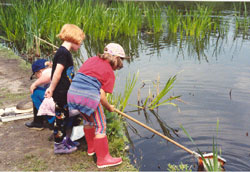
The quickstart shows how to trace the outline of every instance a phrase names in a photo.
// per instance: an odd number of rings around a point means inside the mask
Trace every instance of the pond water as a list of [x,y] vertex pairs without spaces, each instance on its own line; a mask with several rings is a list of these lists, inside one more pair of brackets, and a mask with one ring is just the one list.
[[[233,12],[228,9],[222,12],[229,14],[222,17],[228,24],[228,31],[225,37],[218,40],[218,36],[211,36],[203,50],[195,51],[196,45],[192,44],[191,46],[186,43],[181,49],[178,43],[180,41],[178,37],[176,43],[168,44],[170,40],[166,41],[167,36],[167,32],[163,33],[157,41],[156,38],[146,34],[141,36],[137,50],[138,55],[129,63],[125,63],[123,69],[117,72],[116,90],[121,92],[125,84],[125,79],[129,73],[133,74],[139,70],[139,79],[130,100],[129,104],[137,104],[137,91],[142,85],[142,79],[146,83],[145,87],[141,89],[141,96],[144,101],[148,94],[149,86],[154,91],[151,81],[156,80],[158,75],[160,76],[161,89],[169,78],[177,74],[177,80],[172,90],[166,97],[176,95],[181,95],[180,99],[186,102],[172,101],[177,104],[181,111],[178,111],[176,107],[170,106],[161,106],[154,113],[147,111],[147,115],[143,112],[131,112],[137,108],[128,105],[124,111],[128,114],[171,138],[177,142],[192,150],[197,151],[197,147],[203,152],[212,152],[213,148],[213,137],[217,142],[217,146],[221,152],[221,156],[227,160],[225,167],[225,171],[241,171],[250,170],[249,160],[250,158],[250,136],[247,135],[250,131],[250,65],[250,42],[249,37],[245,37],[241,34],[235,35],[235,21],[232,16]],[[167,170],[169,163],[174,164],[178,164],[183,163],[192,166],[192,170],[197,170],[197,160],[188,153],[131,121],[127,120],[129,124],[128,125],[129,136],[131,140],[130,149],[130,154],[131,162],[141,170],[145,171],[147,170],[154,171]],[[180,127],[181,125],[186,129],[196,144],[192,143]],[[216,124],[218,119],[219,121],[219,129],[217,134],[216,130]]]
[[[207,38],[198,41],[187,37],[181,37],[179,32],[173,36],[166,28],[162,33],[156,34],[142,33],[136,37],[123,39],[114,40],[122,45],[132,58],[132,61],[125,61],[123,69],[116,72],[117,76],[115,90],[115,92],[123,93],[127,77],[131,74],[139,73],[138,81],[129,100],[129,104],[137,105],[137,93],[140,88],[142,101],[145,101],[150,88],[154,95],[156,91],[153,85],[159,75],[160,79],[160,91],[171,76],[177,75],[177,79],[172,90],[166,95],[166,99],[170,96],[180,96],[181,101],[172,101],[178,105],[179,111],[176,107],[170,106],[161,106],[153,111],[137,111],[136,106],[128,105],[124,111],[130,115],[184,146],[196,152],[198,147],[202,152],[213,152],[213,138],[217,142],[217,146],[222,157],[226,160],[225,171],[250,171],[249,161],[250,157],[250,124],[250,46],[249,25],[250,21],[249,17],[237,18],[243,21],[247,18],[247,24],[242,28],[236,29],[236,20],[234,16],[240,11],[233,11],[239,8],[239,4],[225,3],[208,3],[215,10],[220,11],[220,15],[209,16],[215,18],[220,18],[220,28],[225,28],[224,33],[211,32]],[[168,168],[168,164],[178,164],[182,163],[187,164],[195,171],[197,170],[197,160],[190,154],[171,143],[145,129],[131,121],[127,120],[128,128],[128,136],[130,140],[130,146],[129,155],[132,163],[142,171],[166,171]],[[85,58],[96,54],[96,52],[102,52],[102,43],[98,41],[87,39],[84,43],[86,47],[81,47],[81,53]],[[183,10],[196,4],[190,2],[185,4],[181,2],[174,4],[177,9]],[[194,140],[195,144],[192,143],[188,137],[179,126],[183,126]],[[216,131],[217,121],[219,121],[219,127],[218,132]],[[82,63],[79,58],[78,65]],[[168,2],[160,2],[165,5]],[[241,9],[245,10],[243,4]],[[144,82],[145,86],[141,88]],[[246,6],[250,6],[248,2]]]
[[[139,88],[141,92],[141,98],[144,102],[148,95],[149,89],[155,94],[155,89],[152,83],[160,75],[160,91],[169,78],[177,74],[177,79],[173,88],[166,97],[180,95],[182,102],[178,101],[172,101],[178,105],[180,112],[176,107],[170,106],[161,106],[153,112],[148,110],[138,112],[136,107],[128,105],[125,110],[127,114],[146,124],[174,140],[184,146],[196,152],[198,147],[202,152],[213,152],[213,137],[222,156],[226,160],[225,171],[243,171],[250,170],[249,160],[250,158],[250,136],[247,135],[250,131],[250,71],[250,44],[249,29],[248,25],[243,28],[248,31],[243,33],[242,29],[236,30],[234,5],[229,3],[223,3],[218,6],[214,4],[215,9],[221,11],[222,16],[212,16],[215,17],[221,17],[221,27],[227,28],[223,36],[214,32],[205,40],[197,42],[191,41],[186,37],[181,40],[179,32],[172,38],[166,30],[162,33],[156,35],[144,33],[131,39],[120,39],[114,41],[122,44],[132,57],[132,61],[124,63],[124,68],[116,73],[117,75],[115,92],[123,92],[127,76],[139,72],[139,78],[136,86],[129,100],[129,104],[137,105],[137,93]],[[178,164],[182,163],[190,165],[193,170],[198,170],[197,161],[193,156],[171,143],[154,134],[131,121],[127,120],[128,126],[128,136],[131,142],[129,154],[132,163],[142,171],[166,171],[168,168],[168,164]],[[96,54],[96,52],[102,52],[98,41],[90,43],[88,39],[85,42],[85,48],[81,47],[81,54],[88,57]],[[194,145],[180,127],[181,125],[185,128],[195,143]],[[218,132],[216,131],[217,119],[219,122],[219,127]],[[175,7],[182,8],[182,3],[178,3]],[[140,89],[144,81],[146,86]]]
[[[250,124],[250,43],[249,16],[241,19],[247,19],[248,23],[244,28],[236,29],[236,21],[234,16],[239,11],[233,11],[239,8],[239,4],[227,3],[220,3],[208,2],[207,5],[212,6],[214,10],[220,11],[220,16],[214,15],[210,17],[221,18],[221,27],[226,29],[225,34],[211,33],[205,40],[193,41],[186,37],[181,38],[179,32],[174,36],[169,35],[169,31],[165,29],[163,33],[154,35],[154,34],[143,33],[133,38],[114,40],[124,46],[126,51],[132,58],[131,62],[125,61],[123,69],[117,72],[115,92],[123,92],[126,81],[126,77],[130,74],[135,74],[139,70],[139,78],[136,86],[129,100],[129,104],[137,104],[137,93],[139,88],[141,92],[141,98],[144,102],[148,95],[149,89],[155,94],[155,89],[152,83],[160,75],[160,91],[169,78],[177,74],[177,79],[173,88],[166,97],[180,95],[182,102],[176,100],[172,102],[177,104],[180,110],[172,106],[161,106],[153,111],[146,110],[138,112],[136,107],[128,105],[124,112],[169,137],[184,146],[196,152],[198,147],[202,152],[212,152],[213,148],[213,139],[214,137],[221,155],[226,160],[225,171],[250,171],[250,166],[249,162],[250,156]],[[128,126],[128,136],[131,142],[129,153],[132,163],[142,171],[166,171],[168,168],[168,164],[178,164],[182,163],[190,165],[193,170],[197,170],[197,161],[193,156],[171,143],[154,134],[131,121],[127,120]],[[80,49],[84,57],[91,56],[102,50],[99,41],[87,42],[91,40],[84,41],[85,47]],[[161,2],[162,4],[167,3],[173,5],[177,8],[183,10],[196,4],[189,2],[184,4],[183,2]],[[180,126],[183,126],[195,142],[195,146],[183,131]],[[219,123],[218,133],[216,130],[217,119]],[[144,81],[145,87],[140,89]],[[244,10],[243,4],[240,8]],[[249,7],[249,2],[245,5]]]

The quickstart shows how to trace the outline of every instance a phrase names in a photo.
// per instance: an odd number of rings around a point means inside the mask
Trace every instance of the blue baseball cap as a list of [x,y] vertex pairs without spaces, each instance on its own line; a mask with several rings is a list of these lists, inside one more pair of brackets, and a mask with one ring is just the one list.
[[30,78],[31,80],[32,78],[35,73],[36,72],[37,72],[42,69],[46,68],[45,62],[49,60],[43,59],[39,59],[35,61],[32,65],[32,71],[33,73]]

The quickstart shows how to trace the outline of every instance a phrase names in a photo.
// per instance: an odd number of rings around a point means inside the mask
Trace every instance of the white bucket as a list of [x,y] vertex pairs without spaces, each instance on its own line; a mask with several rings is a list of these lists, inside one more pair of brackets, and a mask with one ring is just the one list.
[[74,126],[72,130],[71,139],[73,141],[80,139],[84,136],[83,125],[78,125],[80,126]]

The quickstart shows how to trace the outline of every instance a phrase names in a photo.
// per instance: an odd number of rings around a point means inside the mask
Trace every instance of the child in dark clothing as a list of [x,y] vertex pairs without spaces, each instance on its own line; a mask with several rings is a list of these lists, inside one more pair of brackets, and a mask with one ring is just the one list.
[[122,158],[113,158],[109,153],[108,141],[106,134],[106,118],[102,108],[103,105],[108,111],[113,112],[114,110],[114,106],[109,104],[106,98],[106,93],[112,93],[114,88],[115,78],[114,71],[123,68],[123,63],[122,61],[125,57],[125,53],[122,47],[118,44],[114,43],[111,43],[106,46],[104,50],[104,54],[89,58],[80,68],[78,72],[73,80],[68,92],[67,100],[68,102],[70,116],[81,113],[84,119],[84,130],[85,136],[88,146],[87,154],[91,156],[96,153],[97,159],[97,167],[100,168],[117,165],[122,163]]
[[[71,50],[76,51],[80,48],[82,42],[85,38],[85,34],[78,26],[71,24],[65,24],[62,28],[58,36],[63,42],[59,49],[57,51],[54,57],[53,61],[51,81],[50,87],[46,91],[44,96],[48,98],[53,97],[56,104],[55,113],[56,113],[56,117],[54,129],[54,142],[55,140],[54,149],[54,154],[61,153],[71,153],[77,149],[75,143],[70,140],[70,136],[73,122],[73,118],[69,118],[67,103],[67,93],[74,75],[73,61],[72,56],[70,52]],[[63,138],[67,135],[66,141],[63,141]]]

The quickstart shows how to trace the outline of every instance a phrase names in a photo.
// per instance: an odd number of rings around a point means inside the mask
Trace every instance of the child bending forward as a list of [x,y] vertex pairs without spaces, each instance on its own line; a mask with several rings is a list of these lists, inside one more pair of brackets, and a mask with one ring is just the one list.
[[28,122],[24,124],[28,127],[28,128],[41,130],[42,129],[44,128],[44,123],[43,125],[44,119],[44,117],[42,116],[38,116],[38,111],[42,102],[43,102],[44,98],[45,90],[49,87],[51,75],[51,62],[50,62],[45,59],[37,59],[32,65],[32,71],[33,73],[30,78],[31,79],[32,79],[34,74],[37,79],[35,82],[34,81],[30,87],[31,97],[33,105],[33,113],[34,117],[32,122]]
[[125,57],[125,53],[122,47],[118,44],[114,43],[109,43],[104,49],[104,54],[89,58],[80,68],[78,72],[74,78],[68,92],[67,99],[69,110],[70,116],[74,116],[74,114],[78,114],[79,112],[82,114],[84,121],[84,129],[86,141],[87,141],[88,149],[87,151],[90,156],[96,153],[97,159],[97,167],[100,168],[117,165],[122,163],[122,158],[113,158],[109,153],[108,141],[106,134],[106,119],[102,107],[103,106],[112,113],[114,110],[114,106],[109,104],[106,98],[106,93],[112,93],[114,88],[115,78],[114,71],[123,67],[123,63],[122,61]]

